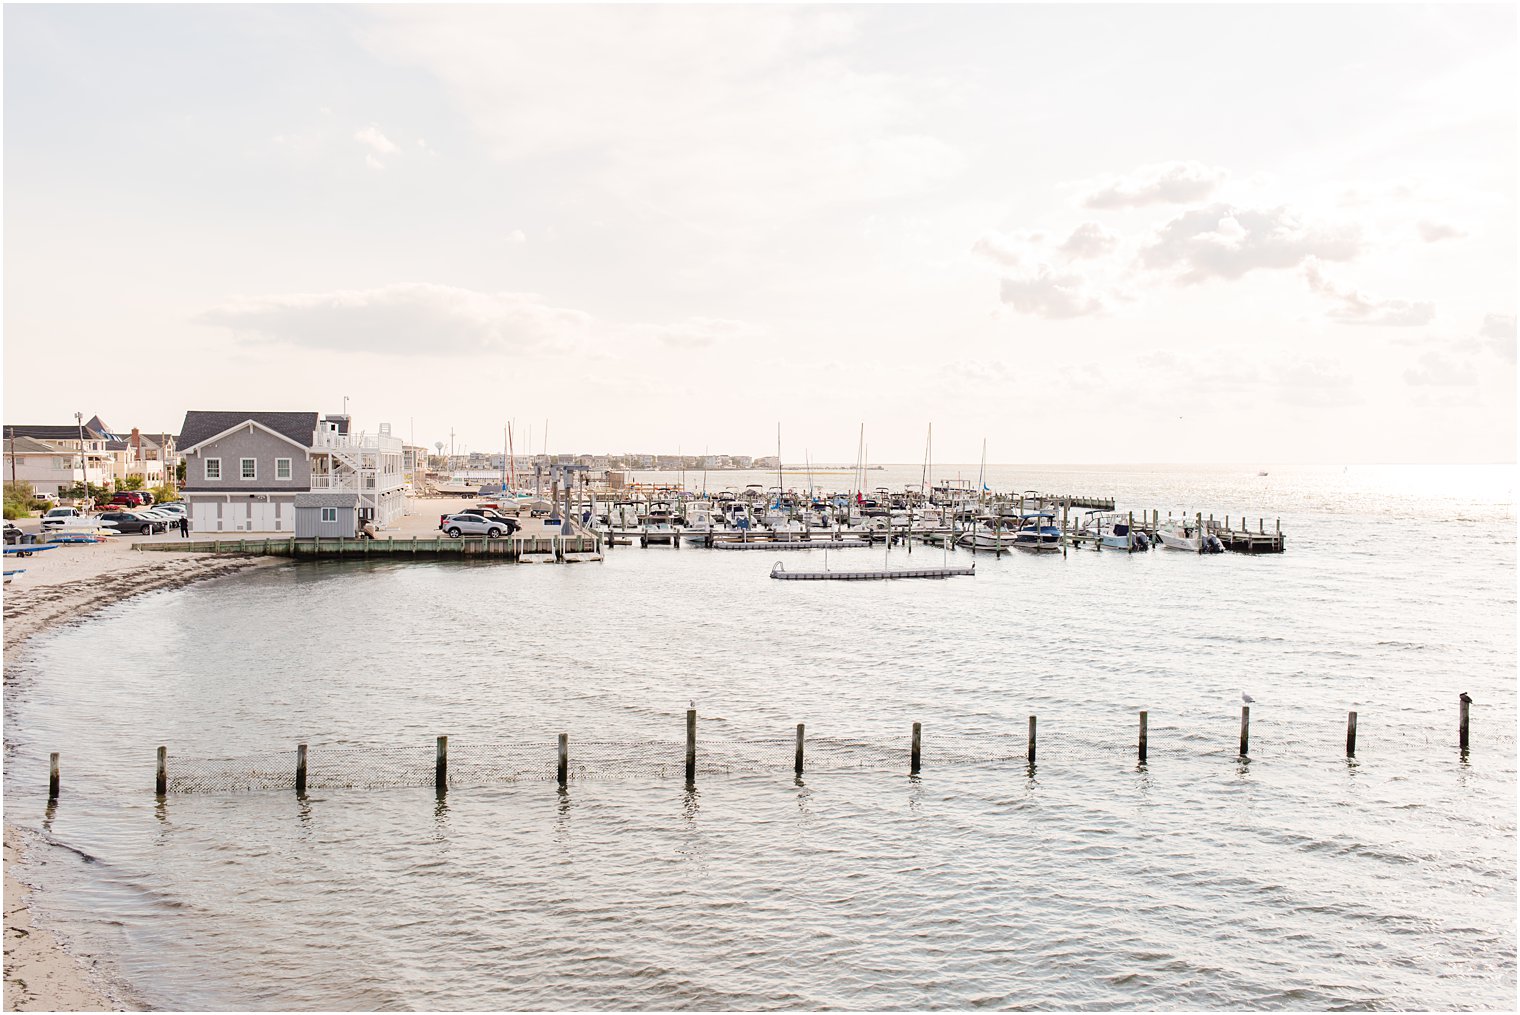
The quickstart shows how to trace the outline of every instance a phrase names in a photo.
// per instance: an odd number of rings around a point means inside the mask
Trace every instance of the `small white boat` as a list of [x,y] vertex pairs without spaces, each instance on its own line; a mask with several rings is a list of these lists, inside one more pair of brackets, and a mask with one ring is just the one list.
[[479,485],[457,478],[452,478],[440,482],[435,485],[436,491],[441,495],[472,497],[479,495]]
[[1222,553],[1224,548],[1218,537],[1208,530],[1206,525],[1181,520],[1168,523],[1158,529],[1157,536],[1164,547],[1196,553]]
[[1134,528],[1129,515],[1116,512],[1089,512],[1078,529],[1083,536],[1096,537],[1101,548],[1132,552],[1150,549],[1150,541],[1144,532]]

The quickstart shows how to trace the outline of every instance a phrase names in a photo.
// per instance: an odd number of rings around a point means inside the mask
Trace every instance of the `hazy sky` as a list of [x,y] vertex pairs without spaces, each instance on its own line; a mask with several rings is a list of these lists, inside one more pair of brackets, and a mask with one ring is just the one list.
[[1517,14],[1506,6],[252,7],[7,6],[4,11],[5,421],[67,422],[78,409],[121,427],[176,430],[186,408],[340,411],[345,395],[360,427],[388,420],[400,435],[496,449],[507,419],[554,450],[773,453],[779,421],[787,460],[852,461],[862,421],[874,461],[920,461],[931,420],[937,460],[1015,462],[1515,461]]

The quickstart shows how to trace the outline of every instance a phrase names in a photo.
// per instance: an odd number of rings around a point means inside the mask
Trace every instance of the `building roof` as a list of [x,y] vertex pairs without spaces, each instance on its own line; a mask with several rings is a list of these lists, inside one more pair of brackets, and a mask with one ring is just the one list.
[[187,449],[249,421],[255,422],[305,447],[310,447],[317,427],[318,412],[267,412],[187,411],[177,442],[179,448]]
[[4,451],[8,453],[25,454],[35,454],[39,453],[58,454],[60,450],[33,437],[19,435],[12,440],[7,433],[7,438],[3,443]]
[[[32,425],[4,424],[4,437],[8,439],[13,434],[17,437],[32,437],[40,440],[73,441],[77,443],[80,438],[80,428],[78,424],[55,425]],[[86,440],[106,440],[104,433],[93,430],[86,424],[84,431]]]

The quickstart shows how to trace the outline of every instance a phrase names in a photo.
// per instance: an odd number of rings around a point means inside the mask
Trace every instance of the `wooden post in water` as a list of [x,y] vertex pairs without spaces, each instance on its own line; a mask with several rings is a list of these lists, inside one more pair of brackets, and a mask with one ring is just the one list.
[[805,724],[799,723],[796,729],[796,740],[794,770],[797,776],[801,776],[804,768],[804,746]]
[[688,709],[686,716],[686,726],[685,777],[688,785],[694,785],[696,770],[696,743],[697,713],[695,709]]
[[1467,691],[1462,691],[1462,695],[1458,697],[1459,717],[1456,732],[1456,745],[1461,753],[1467,756],[1467,706],[1473,704],[1473,699],[1467,696]]
[[48,798],[49,802],[55,801],[59,798],[60,774],[59,753],[53,751],[50,755],[49,770],[49,781]]
[[1142,763],[1147,763],[1148,739],[1148,710],[1140,710],[1139,718],[1138,761]]
[[920,772],[921,764],[921,722],[913,722],[912,731],[910,761],[910,775],[916,775]]
[[568,776],[568,734],[560,733],[558,742],[557,780],[561,790],[566,789]]
[[155,786],[155,792],[158,797],[166,796],[167,789],[167,751],[166,746],[160,745],[157,749],[157,756]]
[[1028,719],[1027,754],[1027,761],[1030,766],[1034,765],[1036,761],[1036,737],[1037,721],[1036,716],[1032,715]]
[[295,781],[295,791],[298,798],[306,797],[307,773],[308,747],[306,743],[298,744]]
[[1357,711],[1349,711],[1348,715],[1346,739],[1346,754],[1349,759],[1355,757],[1356,744],[1357,722]]
[[435,791],[440,794],[446,793],[447,789],[448,747],[448,736],[437,736],[436,744],[435,767]]
[[1244,757],[1248,757],[1249,735],[1249,721],[1250,709],[1248,705],[1244,705],[1241,711],[1240,739],[1239,748],[1239,756]]

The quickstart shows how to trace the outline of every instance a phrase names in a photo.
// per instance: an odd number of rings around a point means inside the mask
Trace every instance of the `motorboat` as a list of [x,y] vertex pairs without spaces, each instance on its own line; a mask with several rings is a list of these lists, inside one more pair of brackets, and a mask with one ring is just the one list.
[[1184,520],[1171,521],[1157,530],[1157,536],[1164,547],[1196,553],[1222,553],[1224,549],[1222,541],[1203,524]]
[[480,489],[479,485],[456,477],[452,477],[446,480],[442,480],[435,484],[435,490],[440,494],[450,496],[474,497],[479,495]]
[[1023,516],[1022,522],[1013,535],[1013,546],[1019,549],[1035,552],[1058,551],[1062,549],[1062,532],[1054,523],[1054,515],[1048,512],[1034,512]]
[[1100,547],[1128,552],[1149,550],[1152,546],[1149,537],[1142,531],[1133,527],[1130,515],[1118,512],[1089,512],[1078,529],[1082,535],[1096,538]]

